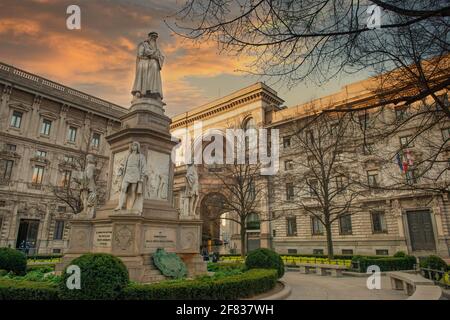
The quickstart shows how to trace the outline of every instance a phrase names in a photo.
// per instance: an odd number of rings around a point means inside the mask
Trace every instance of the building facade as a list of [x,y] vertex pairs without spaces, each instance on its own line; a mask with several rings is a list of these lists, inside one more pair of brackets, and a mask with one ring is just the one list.
[[[364,121],[372,122],[363,137],[355,131],[352,148],[348,148],[340,155],[342,164],[348,167],[364,188],[354,202],[359,209],[338,219],[332,225],[332,235],[335,254],[392,255],[399,251],[420,255],[437,254],[444,257],[449,257],[450,239],[450,217],[448,209],[448,186],[449,179],[447,167],[449,156],[446,146],[450,124],[446,118],[439,120],[436,125],[416,138],[424,120],[409,121],[403,126],[398,125],[409,112],[417,112],[421,104],[432,104],[431,99],[425,99],[416,106],[397,108],[389,106],[364,115]],[[298,200],[306,200],[314,208],[315,202],[299,188],[299,180],[290,182],[291,176],[301,176],[306,168],[295,164],[307,161],[307,151],[296,145],[292,128],[305,127],[311,116],[327,108],[352,107],[356,108],[376,103],[376,97],[370,89],[373,85],[373,79],[368,79],[345,87],[338,93],[300,105],[287,108],[282,105],[283,101],[274,90],[261,83],[243,89],[203,106],[173,117],[172,132],[183,130],[189,132],[193,150],[206,147],[210,142],[215,130],[224,132],[227,128],[248,127],[249,123],[256,128],[278,129],[280,150],[279,171],[277,175],[264,177],[268,197],[258,200],[260,219],[256,229],[248,228],[247,250],[259,247],[270,247],[281,253],[327,254],[327,243],[323,225],[298,206]],[[238,252],[240,247],[239,226],[233,222],[217,219],[218,216],[232,214],[207,205],[208,200],[217,201],[223,196],[223,189],[217,176],[220,166],[202,163],[198,165],[201,189],[201,200],[196,212],[204,220],[203,239],[220,239],[229,244],[225,253],[231,249]],[[182,208],[184,166],[177,166],[175,181],[176,206]],[[420,177],[414,177],[416,167],[436,155],[436,164]],[[397,153],[407,154],[410,167],[404,172],[398,168],[395,157]],[[195,124],[201,122],[204,135],[201,143],[194,133]],[[393,134],[380,136],[381,131],[388,131],[394,127]],[[355,112],[356,123],[361,120],[361,113]],[[433,148],[442,148],[441,152],[434,154]],[[378,183],[377,187],[371,187],[369,183]]]
[[[78,164],[89,153],[95,156],[98,167],[108,167],[109,147],[104,137],[110,134],[120,127],[119,117],[127,112],[124,108],[5,64],[0,64],[0,148],[0,247],[8,247],[19,248],[31,254],[62,254],[67,246],[68,233],[70,226],[69,222],[74,213],[70,205],[56,197],[55,188],[62,187],[74,177],[80,169]],[[106,170],[99,170],[98,182],[106,181]]]
[[[80,169],[75,163],[89,153],[96,156],[100,186],[106,180],[110,151],[105,137],[121,127],[120,118],[126,113],[127,109],[5,64],[0,64],[0,210],[0,247],[17,247],[32,253],[46,254],[65,253],[73,210],[67,203],[57,198],[52,190],[67,183]],[[270,87],[262,83],[257,83],[172,118],[171,131],[174,136],[191,140],[192,151],[204,149],[228,128],[279,129],[279,170],[275,176],[261,176],[259,185],[267,191],[258,200],[258,214],[249,218],[246,240],[248,250],[260,247],[270,247],[281,253],[327,253],[326,238],[321,225],[298,207],[297,202],[308,195],[303,193],[298,182],[289,180],[293,176],[303,174],[304,166],[298,165],[307,160],[307,153],[296,145],[292,124],[303,125],[310,117],[323,109],[370,104],[375,98],[367,88],[370,79],[344,87],[340,92],[299,106],[285,107],[283,99]],[[356,202],[362,209],[333,224],[334,254],[393,255],[397,250],[422,255],[433,253],[445,257],[449,257],[450,239],[450,218],[447,194],[431,187],[450,181],[446,171],[435,169],[447,165],[450,155],[445,147],[439,155],[440,164],[429,172],[440,178],[414,181],[414,188],[392,189],[369,188],[360,195]],[[343,162],[347,161],[354,175],[370,184],[375,181],[381,185],[391,185],[395,179],[415,179],[408,174],[400,172],[394,158],[386,162],[408,139],[416,133],[421,124],[413,121],[385,139],[376,139],[368,133],[369,142],[342,151]],[[203,241],[226,242],[226,246],[219,246],[222,252],[239,252],[240,244],[239,227],[236,223],[219,218],[232,216],[234,212],[225,212],[210,204],[220,202],[225,195],[219,178],[222,165],[202,162],[196,165],[199,177],[199,199],[195,215],[203,220]],[[438,145],[450,137],[450,124],[445,118],[423,136],[427,139],[407,145],[407,151],[415,160],[426,159],[432,144]],[[186,165],[176,163],[172,203],[182,215],[186,206],[185,187]],[[383,119],[375,128],[384,128],[407,113],[392,107],[385,107],[374,119]],[[355,134],[355,142],[362,138]],[[366,152],[369,144],[373,152]]]

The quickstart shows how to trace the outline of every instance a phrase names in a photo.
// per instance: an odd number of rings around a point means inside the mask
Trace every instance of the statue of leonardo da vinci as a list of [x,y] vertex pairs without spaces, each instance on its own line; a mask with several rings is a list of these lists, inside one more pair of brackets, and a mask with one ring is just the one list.
[[159,35],[155,32],[150,32],[147,39],[142,42],[138,45],[135,80],[133,85],[132,94],[135,98],[148,97],[162,100],[163,97],[161,76],[160,72],[164,61],[164,57],[157,46],[156,40]]

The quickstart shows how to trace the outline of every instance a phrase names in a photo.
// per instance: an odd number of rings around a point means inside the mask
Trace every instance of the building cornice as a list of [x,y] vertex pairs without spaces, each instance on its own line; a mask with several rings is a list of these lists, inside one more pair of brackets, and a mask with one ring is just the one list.
[[188,126],[197,121],[215,116],[221,113],[227,112],[233,109],[238,108],[258,100],[261,100],[269,104],[279,106],[285,101],[276,95],[278,94],[273,89],[262,83],[257,83],[219,99],[174,117],[172,119],[171,129],[175,129],[181,127]]
[[0,83],[32,93],[37,94],[45,98],[69,105],[82,110],[88,111],[103,117],[112,119],[116,121],[122,116],[128,112],[128,109],[74,89],[60,84],[45,78],[39,76],[0,62]]

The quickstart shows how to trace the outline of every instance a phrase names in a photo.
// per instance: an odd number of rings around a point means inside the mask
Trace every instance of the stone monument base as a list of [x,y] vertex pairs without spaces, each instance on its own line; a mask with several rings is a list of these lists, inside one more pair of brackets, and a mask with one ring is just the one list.
[[155,266],[152,259],[152,254],[159,248],[163,248],[168,252],[176,252],[187,266],[188,278],[207,273],[206,264],[199,253],[201,221],[185,221],[176,219],[170,220],[158,220],[134,214],[126,214],[123,209],[120,213],[115,212],[108,215],[103,212],[94,219],[85,219],[79,218],[71,221],[71,230],[68,250],[56,268],[56,272],[62,272],[66,266],[70,265],[72,260],[86,253],[107,253],[115,255],[122,260],[129,272],[130,280],[142,283],[151,283],[167,279]]

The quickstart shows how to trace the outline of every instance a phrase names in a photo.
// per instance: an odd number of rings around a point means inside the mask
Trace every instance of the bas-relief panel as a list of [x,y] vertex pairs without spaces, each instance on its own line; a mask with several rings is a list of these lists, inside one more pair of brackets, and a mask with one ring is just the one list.
[[113,159],[112,184],[111,182],[110,199],[113,200],[118,199],[119,195],[119,190],[121,182],[121,177],[118,176],[118,170],[122,162],[124,162],[124,161],[126,157],[129,152],[128,150],[125,150],[114,154]]
[[158,200],[168,200],[169,182],[169,177],[170,155],[152,150],[148,150],[147,162],[149,174],[149,178],[147,184],[147,188],[145,188],[145,199]]

